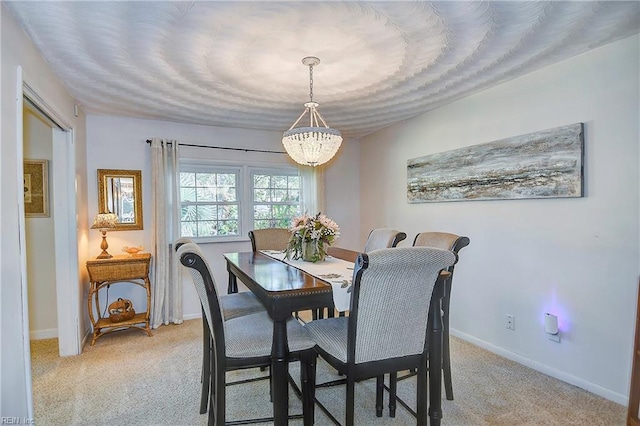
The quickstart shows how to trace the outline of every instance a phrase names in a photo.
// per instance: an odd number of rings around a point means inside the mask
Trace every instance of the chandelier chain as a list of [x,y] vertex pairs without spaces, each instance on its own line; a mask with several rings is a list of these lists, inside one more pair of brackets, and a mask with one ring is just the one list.
[[310,101],[313,102],[313,65],[309,65],[310,73]]

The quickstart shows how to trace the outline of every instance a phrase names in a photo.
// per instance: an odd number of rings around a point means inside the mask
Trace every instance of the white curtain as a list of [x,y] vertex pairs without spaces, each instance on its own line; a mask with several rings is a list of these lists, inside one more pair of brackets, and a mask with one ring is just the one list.
[[163,324],[173,323],[178,324],[183,323],[183,310],[181,274],[176,261],[172,243],[179,235],[179,220],[180,208],[178,200],[179,179],[178,154],[178,142],[174,140],[151,139],[152,163],[153,217],[153,250],[152,273],[153,279],[152,290],[151,325],[154,329]]
[[318,166],[314,167],[310,166],[298,165],[299,174],[301,177],[303,190],[301,195],[302,201],[302,213],[307,213],[310,215],[314,215],[321,211],[325,215],[325,197],[324,174],[324,166]]

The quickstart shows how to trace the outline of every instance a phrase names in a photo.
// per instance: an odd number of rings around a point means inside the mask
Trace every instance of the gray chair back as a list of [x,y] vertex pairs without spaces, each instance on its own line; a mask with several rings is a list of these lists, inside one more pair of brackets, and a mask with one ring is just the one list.
[[178,249],[184,244],[191,243],[196,244],[194,240],[192,238],[188,237],[179,237],[174,241],[173,246],[174,250],[177,252]]
[[396,247],[398,243],[406,238],[406,233],[398,231],[394,229],[386,228],[378,228],[372,230],[369,235],[365,244],[364,252],[367,253],[371,251],[386,248]]
[[[442,232],[423,232],[416,235],[413,244],[414,247],[431,247],[454,251],[456,254],[461,249],[469,245],[470,239],[465,236],[459,236],[455,234]],[[448,270],[449,272],[453,272],[454,266],[451,266]]]
[[265,228],[263,229],[255,229],[249,232],[249,236],[252,246],[252,251],[265,250],[277,250],[284,251],[287,247],[292,233],[287,229],[283,228]]
[[422,354],[426,348],[427,319],[432,293],[440,271],[449,267],[457,262],[457,255],[449,250],[421,247],[408,247],[404,248],[382,249],[366,254],[360,254],[356,266],[349,323],[349,332],[347,357],[355,364],[413,355]]
[[224,342],[224,315],[222,310],[217,288],[209,266],[204,255],[198,246],[193,243],[184,243],[178,248],[177,253],[178,258],[183,265],[189,270],[196,290],[200,300],[203,312],[205,316],[214,340]]

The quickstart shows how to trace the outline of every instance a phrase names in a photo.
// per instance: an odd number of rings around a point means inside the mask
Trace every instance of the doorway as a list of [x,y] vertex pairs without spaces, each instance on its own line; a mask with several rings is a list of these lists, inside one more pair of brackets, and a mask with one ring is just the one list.
[[[80,279],[78,261],[78,242],[76,216],[75,162],[75,144],[73,128],[32,89],[27,83],[22,81],[23,96],[18,99],[19,112],[26,109],[49,128],[50,141],[49,152],[51,161],[48,166],[50,198],[49,203],[50,221],[52,238],[43,250],[39,250],[41,256],[48,251],[53,281],[49,305],[54,299],[56,308],[46,315],[46,322],[53,325],[41,330],[44,334],[57,334],[60,356],[78,355],[81,351],[81,331],[79,318],[80,308]],[[29,321],[28,290],[30,278],[27,263],[28,251],[34,248],[27,246],[26,219],[24,213],[20,218],[20,232],[21,250],[23,301],[25,340],[25,354],[29,359],[25,360],[30,364],[29,338]],[[21,135],[18,148],[19,156],[23,161],[28,158],[24,149],[24,135]],[[26,123],[26,117],[20,114],[21,131]],[[25,212],[23,203],[20,210]],[[65,253],[56,257],[55,253]]]
[[27,289],[29,313],[29,328],[30,340],[58,338],[57,305],[50,302],[56,299],[56,261],[54,223],[54,211],[49,207],[55,204],[55,194],[50,187],[50,170],[53,158],[53,129],[57,128],[25,98],[23,112],[23,148],[25,183],[25,245],[27,276]]

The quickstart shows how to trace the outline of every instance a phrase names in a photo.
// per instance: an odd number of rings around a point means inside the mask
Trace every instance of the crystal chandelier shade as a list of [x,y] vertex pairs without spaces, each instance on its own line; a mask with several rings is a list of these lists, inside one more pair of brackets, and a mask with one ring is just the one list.
[[[317,110],[319,104],[313,101],[313,66],[317,65],[320,61],[317,57],[305,57],[302,61],[303,64],[309,66],[310,72],[310,102],[304,103],[305,109],[288,131],[284,132],[282,142],[286,151],[293,160],[300,164],[314,167],[325,163],[331,159],[340,148],[342,141],[342,137],[339,131],[328,126]],[[294,127],[308,114],[309,116],[309,127]]]

